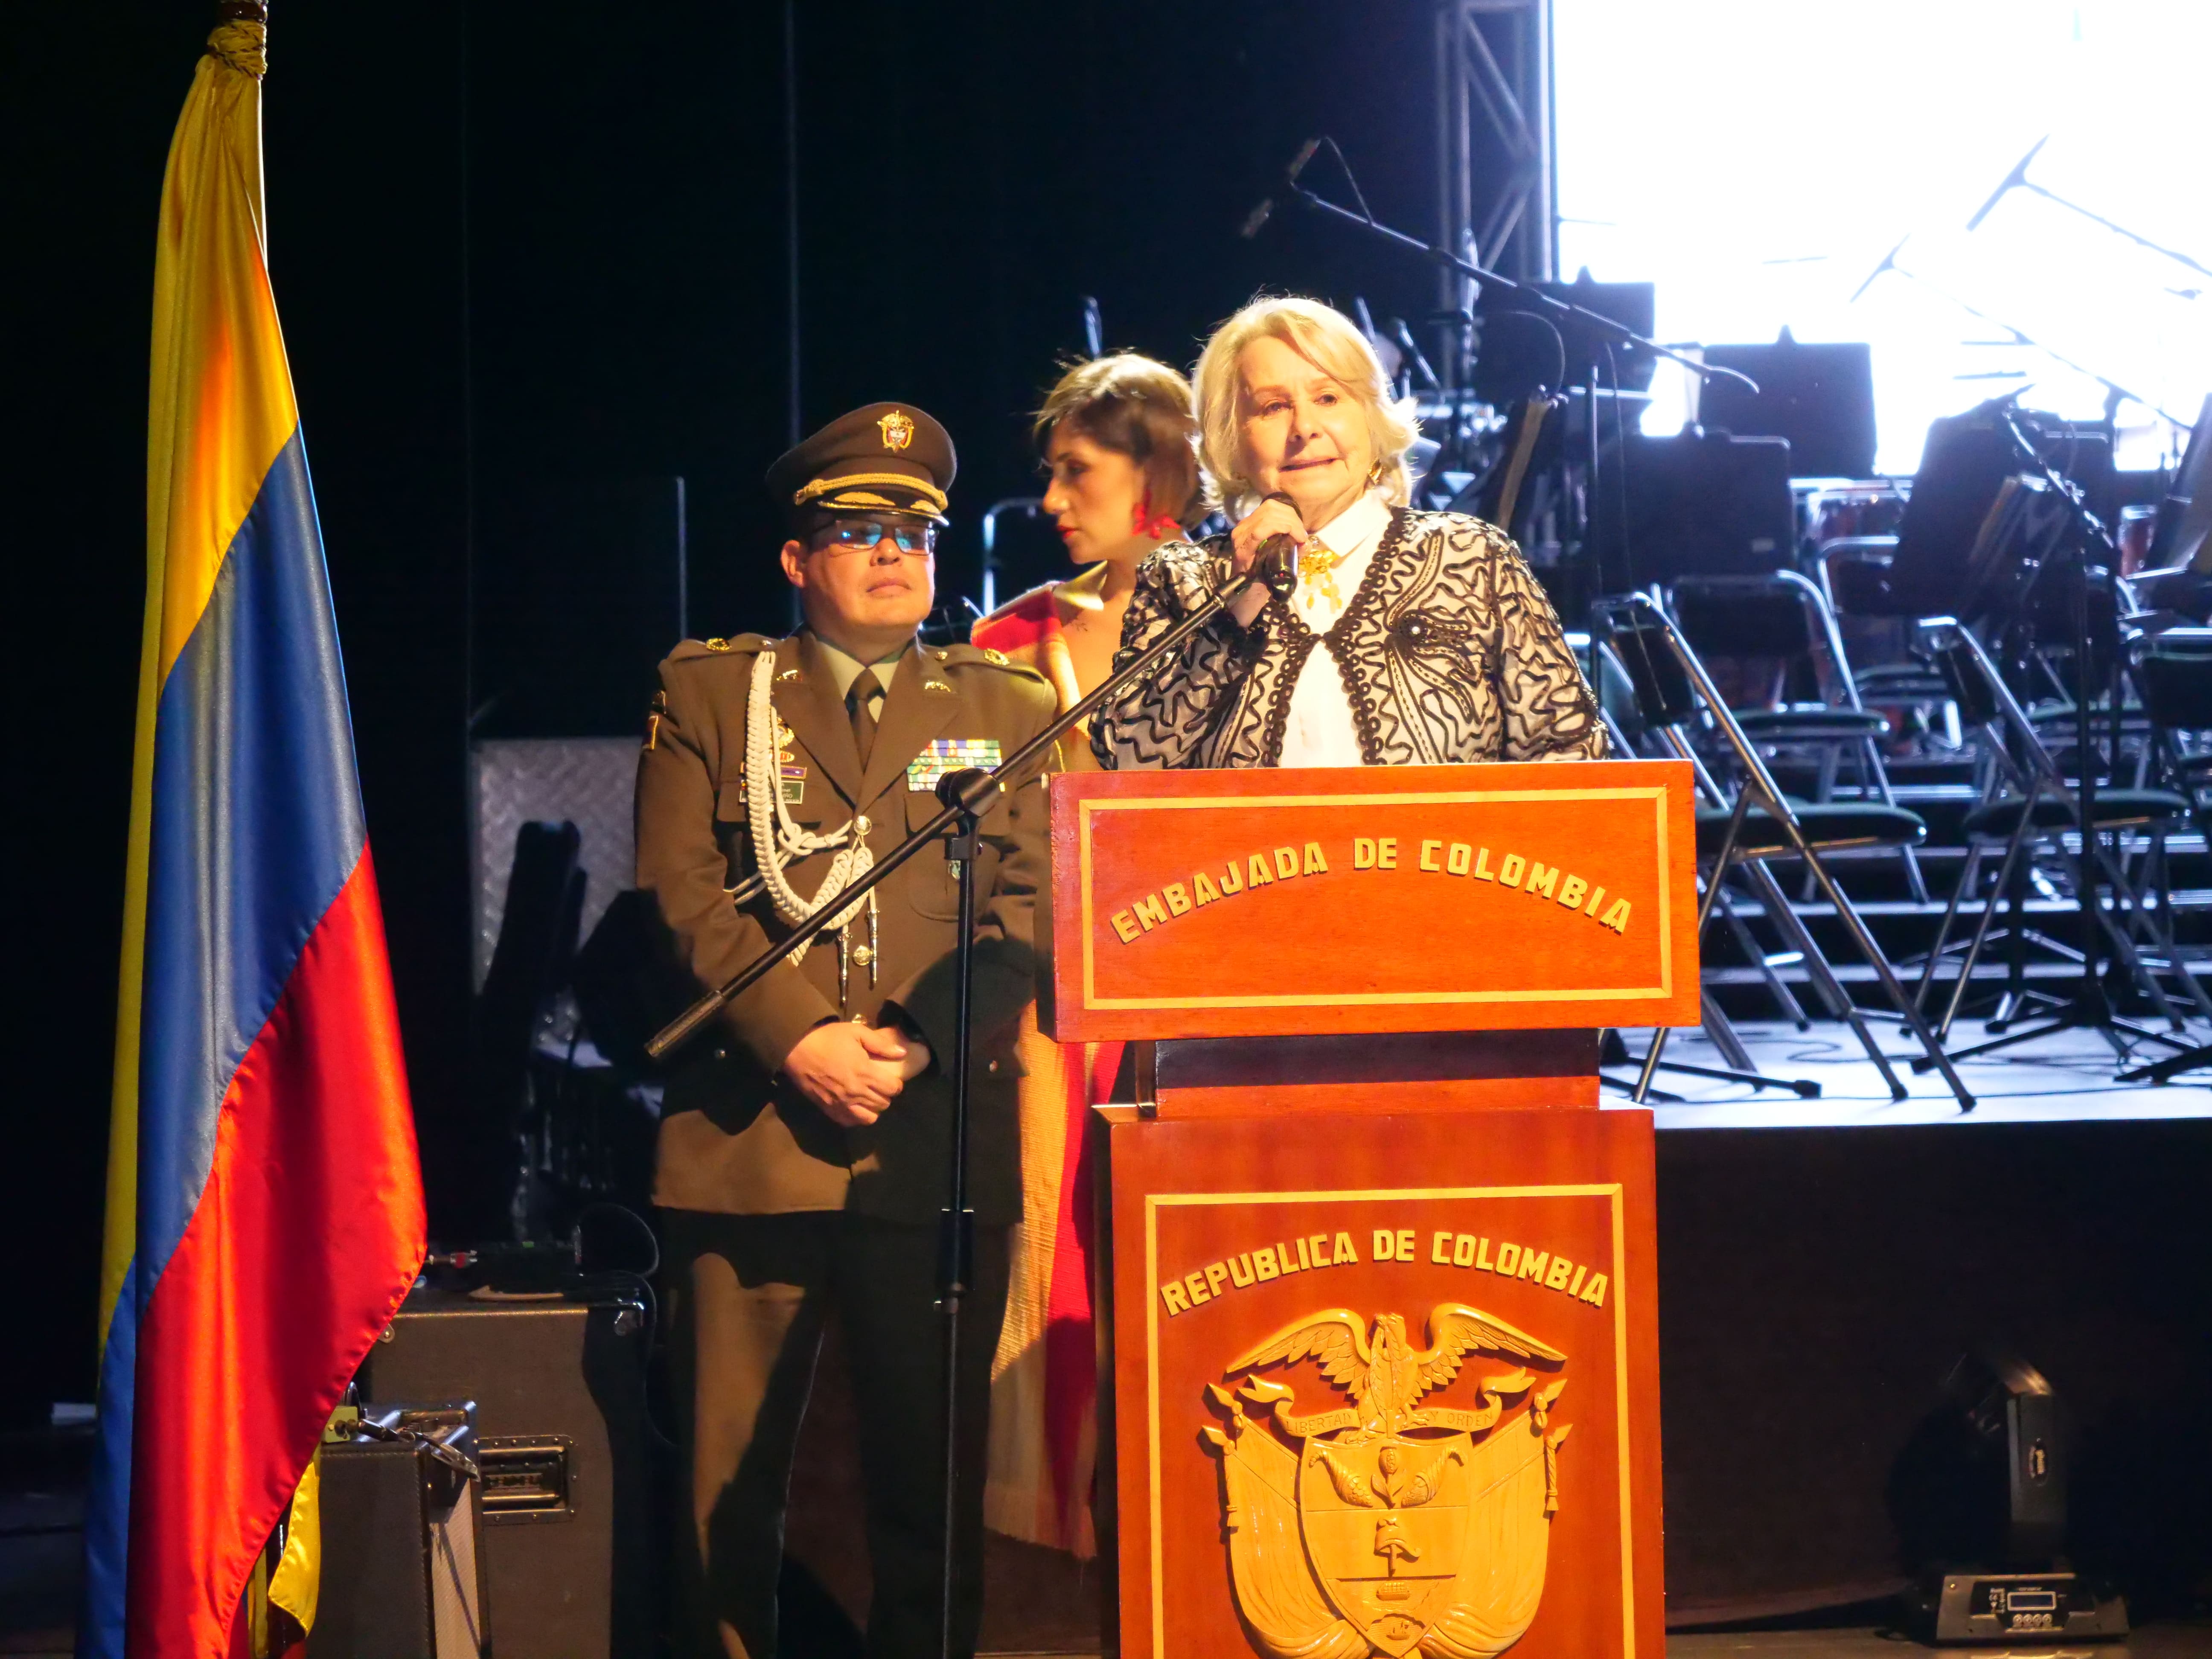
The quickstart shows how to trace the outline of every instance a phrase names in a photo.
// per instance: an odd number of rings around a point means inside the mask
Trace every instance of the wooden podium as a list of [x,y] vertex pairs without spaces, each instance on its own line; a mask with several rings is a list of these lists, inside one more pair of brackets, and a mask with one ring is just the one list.
[[1597,1109],[1597,1027],[1696,1024],[1698,996],[1691,775],[1683,763],[1065,775],[1052,781],[1053,878],[1044,1024],[1060,1041],[1129,1040],[1127,1101],[1100,1109],[1107,1144],[1102,1212],[1101,1549],[1112,1571],[1107,1650],[1143,1659],[1576,1659],[1663,1654],[1652,1132],[1647,1110]]

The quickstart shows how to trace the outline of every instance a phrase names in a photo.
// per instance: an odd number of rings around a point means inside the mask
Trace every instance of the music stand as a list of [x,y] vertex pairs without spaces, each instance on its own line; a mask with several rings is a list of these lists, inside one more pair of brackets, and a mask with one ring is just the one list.
[[1789,441],[1796,476],[1861,479],[1874,477],[1877,438],[1870,346],[1863,343],[1801,343],[1785,328],[1773,344],[1710,344],[1704,352],[1705,362],[1741,369],[1757,381],[1759,390],[1754,394],[1731,382],[1716,381],[1703,388],[1697,404],[1699,424],[1742,435],[1775,437]]
[[[2117,551],[2110,533],[2076,487],[2054,469],[2007,399],[1972,412],[1990,419],[1996,447],[1971,452],[1983,458],[2008,451],[2013,469],[1984,513],[1984,526],[2005,516],[2038,533],[2024,502],[2032,495],[2049,495],[2064,514],[2039,557],[2032,582],[2008,587],[1992,568],[2010,562],[1991,556],[1991,542],[2002,539],[1995,529],[1968,550],[1981,553],[1981,597],[2008,592],[2025,604],[2033,585],[2062,571],[2070,579],[2068,595],[2075,673],[2075,720],[2078,777],[2074,793],[2081,846],[2075,869],[2075,906],[2081,925],[2081,970],[2074,990],[2047,1020],[1951,1054],[1952,1060],[1977,1057],[2069,1029],[2096,1030],[2124,1060],[2130,1054],[2129,1039],[2175,1040],[2118,1020],[2106,992],[2099,935],[2101,911],[2097,799],[2100,784],[2094,705],[2099,691],[2092,665],[2105,665],[2103,693],[2117,703],[2118,640]],[[2100,619],[2112,635],[2101,658],[2093,648],[2093,589],[2105,602]],[[2042,488],[2025,492],[2018,487],[2024,480]],[[2101,567],[2093,561],[2100,550],[2106,556]]]
[[2212,574],[2212,396],[2207,396],[2172,483],[2160,507],[2148,565],[2160,570],[2188,565],[2201,574]]

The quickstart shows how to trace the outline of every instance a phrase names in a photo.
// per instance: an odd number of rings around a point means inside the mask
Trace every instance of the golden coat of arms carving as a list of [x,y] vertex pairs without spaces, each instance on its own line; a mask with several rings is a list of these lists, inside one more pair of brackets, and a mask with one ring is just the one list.
[[878,420],[884,449],[895,453],[903,451],[912,441],[916,428],[912,418],[902,410],[893,410]]
[[[1570,1426],[1552,1424],[1566,1355],[1472,1306],[1445,1302],[1428,1315],[1426,1349],[1413,1348],[1402,1315],[1385,1312],[1369,1324],[1347,1309],[1325,1310],[1291,1322],[1231,1363],[1223,1375],[1247,1374],[1240,1386],[1207,1385],[1208,1399],[1227,1421],[1202,1431],[1220,1466],[1224,1530],[1237,1602],[1255,1649],[1271,1659],[1492,1659],[1516,1643],[1534,1620],[1543,1589],[1551,1518],[1558,1510],[1558,1455]],[[1302,1414],[1291,1386],[1261,1377],[1255,1370],[1310,1362],[1352,1404]],[[1455,1380],[1470,1354],[1510,1362],[1511,1370],[1478,1377],[1472,1407],[1419,1403]]]

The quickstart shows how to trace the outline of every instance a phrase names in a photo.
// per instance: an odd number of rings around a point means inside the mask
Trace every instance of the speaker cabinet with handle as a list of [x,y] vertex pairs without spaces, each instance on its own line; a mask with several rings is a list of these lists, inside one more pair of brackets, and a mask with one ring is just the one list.
[[398,1437],[349,1437],[328,1441],[319,1451],[319,1515],[323,1565],[314,1623],[304,1646],[308,1659],[483,1659],[489,1654],[479,1482],[469,1473],[477,1449],[465,1401],[446,1405],[375,1408],[368,1414]]
[[475,1402],[491,1646],[501,1659],[578,1659],[647,1652],[652,1639],[657,1537],[644,1395],[647,1324],[642,1307],[626,1291],[576,1298],[556,1295],[504,1299],[419,1289],[404,1303],[362,1371],[366,1400],[466,1399]]

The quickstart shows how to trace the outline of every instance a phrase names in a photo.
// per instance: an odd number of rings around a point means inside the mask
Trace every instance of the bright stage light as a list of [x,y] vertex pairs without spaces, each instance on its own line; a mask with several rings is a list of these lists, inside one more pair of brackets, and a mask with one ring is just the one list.
[[[2212,382],[2212,279],[2028,188],[2011,190],[1973,232],[1966,224],[2037,139],[2050,136],[2026,173],[2034,185],[2212,266],[2212,191],[2202,177],[2201,68],[2212,58],[2212,6],[2185,0],[1556,0],[1558,154],[1562,275],[1657,283],[1658,338],[1717,343],[1768,342],[1786,325],[1799,340],[1871,342],[1883,471],[1912,471],[1930,419],[2023,386],[2032,405],[2081,417],[2099,414],[2106,386],[1960,306],[1970,306],[2171,413],[2191,419]],[[2153,465],[2171,436],[2139,403],[2122,410],[2122,465]],[[1645,429],[1674,431],[1686,410],[1684,378],[1663,366]],[[1902,237],[1896,270],[1851,297]]]

